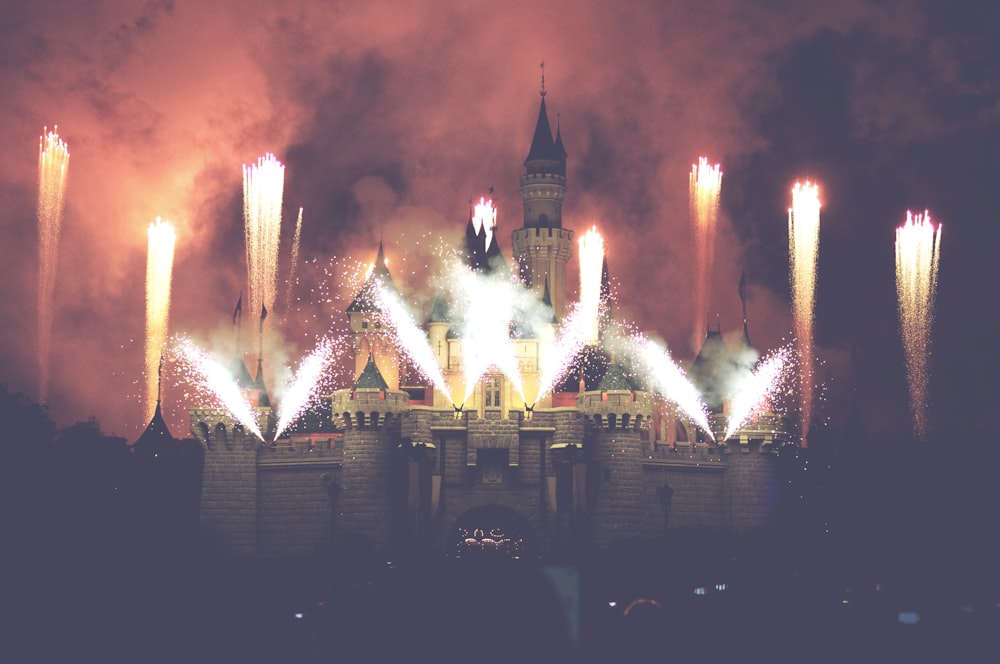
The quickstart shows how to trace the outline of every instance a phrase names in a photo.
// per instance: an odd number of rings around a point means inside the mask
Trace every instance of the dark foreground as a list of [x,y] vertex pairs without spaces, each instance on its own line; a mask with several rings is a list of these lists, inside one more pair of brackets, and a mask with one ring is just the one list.
[[71,549],[19,563],[4,594],[5,646],[15,656],[2,659],[13,662],[386,662],[613,662],[643,660],[688,662],[996,662],[1000,656],[1000,585],[990,563],[953,556],[936,564],[926,556],[867,564],[864,552],[794,550],[774,542],[747,543],[723,552],[712,537],[695,540],[625,546],[572,564],[490,560],[449,560],[428,556],[391,560],[361,550],[302,560],[232,560],[177,551],[148,552],[116,560],[74,560]]

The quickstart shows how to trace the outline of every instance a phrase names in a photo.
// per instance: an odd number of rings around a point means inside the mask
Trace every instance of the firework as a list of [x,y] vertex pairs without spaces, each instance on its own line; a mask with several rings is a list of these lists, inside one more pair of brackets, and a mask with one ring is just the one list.
[[454,283],[458,285],[462,303],[458,309],[462,315],[459,325],[463,354],[463,372],[465,383],[463,403],[471,396],[480,378],[493,366],[509,379],[515,392],[525,402],[523,386],[510,334],[518,284],[498,276],[485,276],[460,266],[453,270]]
[[802,442],[804,448],[807,444],[807,433],[811,422],[813,391],[813,327],[816,275],[819,240],[820,208],[818,185],[807,183],[796,183],[792,191],[792,206],[789,210],[789,245],[791,296],[796,339],[799,357],[799,384]]
[[245,239],[249,286],[250,312],[261,312],[263,307],[273,310],[275,297],[284,177],[284,167],[273,154],[268,153],[251,166],[243,165]]
[[176,235],[170,222],[158,218],[149,225],[146,279],[146,322],[145,367],[146,384],[145,399],[145,422],[152,418],[159,395],[158,372],[154,371],[162,354],[167,337],[171,290],[171,278]]
[[737,388],[732,398],[727,420],[726,441],[732,436],[752,417],[766,411],[777,391],[787,379],[788,369],[791,365],[791,352],[788,346],[778,349],[762,360],[745,383]]
[[905,353],[910,402],[913,419],[914,431],[919,438],[925,439],[928,427],[927,419],[929,370],[929,362],[940,249],[940,225],[935,228],[928,213],[913,215],[908,210],[906,223],[896,229],[895,256],[899,323]]
[[693,165],[689,178],[689,212],[695,232],[696,251],[695,316],[695,325],[691,347],[696,348],[703,338],[708,314],[709,288],[714,260],[714,247],[719,206],[722,173],[719,164],[709,166],[707,158],[701,156],[697,165]]
[[37,216],[39,239],[38,338],[39,382],[39,403],[46,403],[49,380],[53,313],[53,298],[58,256],[58,246],[60,234],[69,157],[67,145],[57,134],[58,126],[51,132],[44,128],[39,147]]
[[588,315],[582,312],[579,304],[572,308],[558,330],[557,337],[554,343],[547,344],[542,355],[541,372],[539,380],[538,393],[534,402],[550,393],[555,387],[556,382],[566,374],[571,362],[587,344]]
[[285,297],[285,316],[287,319],[287,313],[290,308],[291,302],[291,289],[296,277],[302,225],[303,213],[303,208],[299,207],[292,247],[291,251],[290,266]]
[[602,269],[605,253],[603,237],[594,226],[579,238],[580,282],[580,298],[578,310],[582,323],[585,327],[585,344],[594,344],[598,341],[599,333],[599,319],[601,300]]
[[253,410],[228,369],[210,357],[188,338],[179,338],[174,346],[178,356],[178,364],[184,368],[187,376],[200,391],[204,391],[245,428],[263,441],[263,437]]
[[434,353],[424,332],[418,327],[397,296],[379,285],[376,292],[380,309],[388,316],[398,347],[404,352],[427,380],[453,402],[447,382],[442,375]]
[[674,404],[714,440],[714,436],[709,425],[706,409],[697,390],[671,358],[669,352],[652,341],[637,335],[629,341],[630,352],[636,355],[639,363],[644,366],[655,391]]
[[320,396],[320,391],[323,386],[323,377],[327,368],[336,356],[336,343],[328,338],[323,338],[310,354],[303,359],[280,403],[275,434],[275,440],[309,407],[314,404]]

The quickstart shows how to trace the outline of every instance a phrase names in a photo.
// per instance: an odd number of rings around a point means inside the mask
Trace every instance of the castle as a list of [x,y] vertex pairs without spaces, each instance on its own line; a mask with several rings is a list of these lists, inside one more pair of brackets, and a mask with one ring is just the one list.
[[[464,403],[456,405],[442,390],[413,381],[380,315],[376,284],[395,289],[380,244],[373,270],[346,312],[354,349],[355,384],[330,395],[323,408],[273,443],[263,444],[223,409],[191,408],[191,432],[205,449],[200,508],[200,529],[224,554],[238,556],[310,556],[323,547],[351,540],[379,550],[419,550],[460,557],[493,553],[513,557],[556,557],[609,547],[616,543],[662,537],[671,529],[699,527],[743,531],[774,526],[778,517],[777,450],[792,439],[789,423],[777,414],[762,414],[725,440],[726,410],[724,393],[707,400],[715,441],[708,437],[596,347],[590,349],[593,365],[529,407],[503,372],[489,368]],[[572,255],[574,232],[563,225],[567,155],[558,126],[553,136],[543,90],[538,116],[520,185],[525,221],[512,233],[512,260],[521,284],[552,312],[548,323],[509,332],[524,389],[537,387],[544,353],[550,347],[556,326],[568,313],[566,267]],[[462,385],[463,341],[443,298],[439,298],[424,325],[429,345],[447,383]],[[471,216],[466,231],[466,257],[471,271],[511,270],[499,248],[490,217],[492,205],[484,202]],[[238,357],[233,376],[253,403],[261,431],[273,433],[276,424],[260,368],[254,380]],[[717,331],[709,331],[702,351],[689,373],[705,396],[714,393],[712,363],[729,352]],[[750,347],[745,321],[743,343]]]

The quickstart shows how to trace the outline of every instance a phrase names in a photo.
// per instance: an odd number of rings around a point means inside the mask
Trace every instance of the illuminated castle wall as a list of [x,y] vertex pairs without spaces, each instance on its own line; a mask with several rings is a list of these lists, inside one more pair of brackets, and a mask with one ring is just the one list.
[[[320,547],[352,542],[381,549],[428,550],[457,556],[497,550],[514,555],[563,556],[610,546],[616,542],[665,536],[669,529],[703,527],[742,531],[776,525],[778,517],[777,449],[790,440],[785,420],[765,414],[720,444],[698,436],[694,427],[650,392],[636,389],[614,363],[598,380],[579,391],[550,393],[529,409],[499,372],[486,374],[460,409],[442,391],[411,383],[381,325],[372,291],[375,278],[392,283],[380,245],[372,274],[347,310],[355,355],[356,384],[333,394],[320,418],[269,445],[261,444],[218,410],[192,409],[190,430],[206,447],[201,509],[202,532],[224,552],[233,555],[310,555]],[[524,226],[512,232],[514,270],[542,302],[547,298],[557,319],[567,312],[565,273],[574,233],[563,226],[562,204],[566,194],[566,154],[559,131],[553,137],[543,96],[520,190],[524,208]],[[450,327],[446,306],[435,306],[426,323],[427,335],[445,379],[456,392],[462,389],[463,342]],[[537,392],[542,354],[555,335],[555,324],[536,326],[534,338],[512,338],[526,393]],[[495,236],[486,236],[470,222],[467,232],[472,267],[482,267],[500,254]],[[274,418],[266,404],[257,409],[262,431],[274,431]],[[711,419],[717,439],[726,428],[722,408]]]

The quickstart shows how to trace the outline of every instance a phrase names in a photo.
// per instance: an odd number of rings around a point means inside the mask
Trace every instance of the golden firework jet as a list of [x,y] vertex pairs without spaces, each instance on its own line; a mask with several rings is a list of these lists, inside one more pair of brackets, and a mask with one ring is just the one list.
[[789,210],[789,247],[791,294],[796,342],[799,356],[799,382],[802,446],[807,446],[807,436],[812,417],[814,363],[813,332],[816,277],[819,242],[820,208],[818,185],[808,182],[796,183],[792,191],[792,206]]
[[176,235],[171,223],[158,217],[149,225],[146,279],[146,322],[145,367],[146,385],[144,405],[145,422],[149,422],[154,414],[159,395],[159,360],[162,355],[167,340],[171,291],[172,272]]
[[44,129],[39,143],[38,188],[37,213],[39,240],[38,338],[39,382],[39,403],[46,403],[50,370],[50,358],[53,317],[53,297],[58,258],[58,251],[69,157],[67,145],[59,136],[57,126],[50,132]]
[[707,322],[710,293],[710,282],[714,259],[714,247],[719,206],[722,175],[719,164],[710,166],[706,157],[700,157],[698,164],[692,166],[689,181],[689,212],[694,229],[696,248],[696,266],[694,296],[695,300],[694,330],[692,340],[692,348],[696,349],[703,339]]
[[931,333],[934,315],[940,249],[941,225],[934,227],[928,212],[915,215],[907,210],[907,221],[896,229],[895,253],[896,281],[900,330],[905,356],[910,403],[914,432],[920,440],[926,438],[928,428],[929,380],[929,362],[931,350]]

